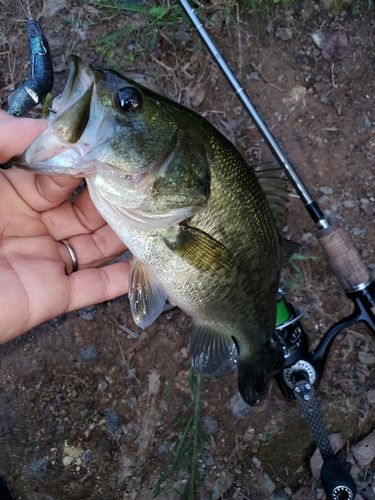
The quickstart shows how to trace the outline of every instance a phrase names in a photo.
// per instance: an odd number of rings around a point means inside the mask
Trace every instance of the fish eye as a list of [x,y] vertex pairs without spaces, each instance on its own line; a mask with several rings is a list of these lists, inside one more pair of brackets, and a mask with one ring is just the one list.
[[130,88],[122,88],[117,92],[116,99],[116,104],[119,109],[128,113],[133,113],[137,111],[141,108],[142,103],[142,99],[141,95],[137,90]]

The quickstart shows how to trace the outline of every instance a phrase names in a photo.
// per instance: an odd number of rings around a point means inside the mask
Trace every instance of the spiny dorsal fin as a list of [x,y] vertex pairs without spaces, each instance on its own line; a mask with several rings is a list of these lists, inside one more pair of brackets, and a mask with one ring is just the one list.
[[[253,167],[252,167],[257,178],[265,194],[275,220],[276,226],[280,234],[286,225],[286,220],[288,209],[287,207],[289,192],[287,179],[283,178],[283,169],[272,162],[267,162]],[[280,243],[282,255],[282,263],[287,261],[293,254],[298,252],[300,248],[299,244],[288,240],[280,236]]]
[[279,231],[282,231],[286,224],[287,206],[289,191],[287,187],[287,182],[285,178],[282,178],[283,172],[282,168],[277,166],[272,162],[269,162],[252,167],[255,174],[266,196],[266,198],[273,213],[276,225]]

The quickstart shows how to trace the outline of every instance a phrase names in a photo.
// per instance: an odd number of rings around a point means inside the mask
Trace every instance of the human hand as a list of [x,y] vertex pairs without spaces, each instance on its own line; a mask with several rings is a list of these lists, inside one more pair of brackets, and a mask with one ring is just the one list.
[[[98,213],[90,199],[86,188],[73,202],[66,200],[82,179],[63,176],[42,176],[14,167],[0,172],[0,344],[8,341],[35,326],[60,314],[93,304],[112,299],[126,293],[128,288],[129,263],[122,262],[99,268],[94,267],[107,262],[127,249]],[[14,156],[21,154],[33,139],[46,129],[45,121],[26,118],[15,118],[0,110],[0,162],[4,163]],[[77,255],[78,271],[72,273],[72,261],[68,249],[60,240],[68,240]]]

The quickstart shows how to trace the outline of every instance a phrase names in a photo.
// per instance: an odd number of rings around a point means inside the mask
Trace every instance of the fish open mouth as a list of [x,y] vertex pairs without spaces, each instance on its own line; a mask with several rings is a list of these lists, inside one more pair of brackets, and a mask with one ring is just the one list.
[[26,150],[21,158],[14,159],[18,165],[26,167],[36,172],[50,175],[59,174],[75,175],[81,177],[93,174],[97,169],[89,157],[90,151],[96,147],[101,137],[93,132],[94,128],[103,121],[103,116],[98,116],[98,110],[92,107],[95,76],[94,75],[95,70],[89,65],[83,62],[78,56],[70,55],[68,59],[69,75],[62,95],[54,99],[52,107],[53,111],[47,119],[49,125],[47,130],[38,137]]
[[69,69],[68,79],[59,103],[57,112],[51,127],[52,132],[62,141],[68,143],[76,143],[81,137],[87,125],[90,114],[90,107],[94,83],[94,76],[91,67],[75,55],[70,55],[68,59]]

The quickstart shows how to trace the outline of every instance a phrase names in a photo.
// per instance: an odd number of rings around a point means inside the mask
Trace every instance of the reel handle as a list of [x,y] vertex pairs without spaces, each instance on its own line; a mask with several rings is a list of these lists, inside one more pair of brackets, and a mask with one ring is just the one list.
[[317,231],[316,236],[321,246],[328,261],[345,293],[349,293],[354,292],[366,287],[372,280],[366,266],[362,260],[358,251],[344,230],[336,224],[332,224],[328,228]]
[[328,500],[353,500],[356,494],[357,490],[356,484],[348,471],[340,461],[335,457],[330,457],[324,461],[321,471],[321,480],[322,486],[327,496]]

